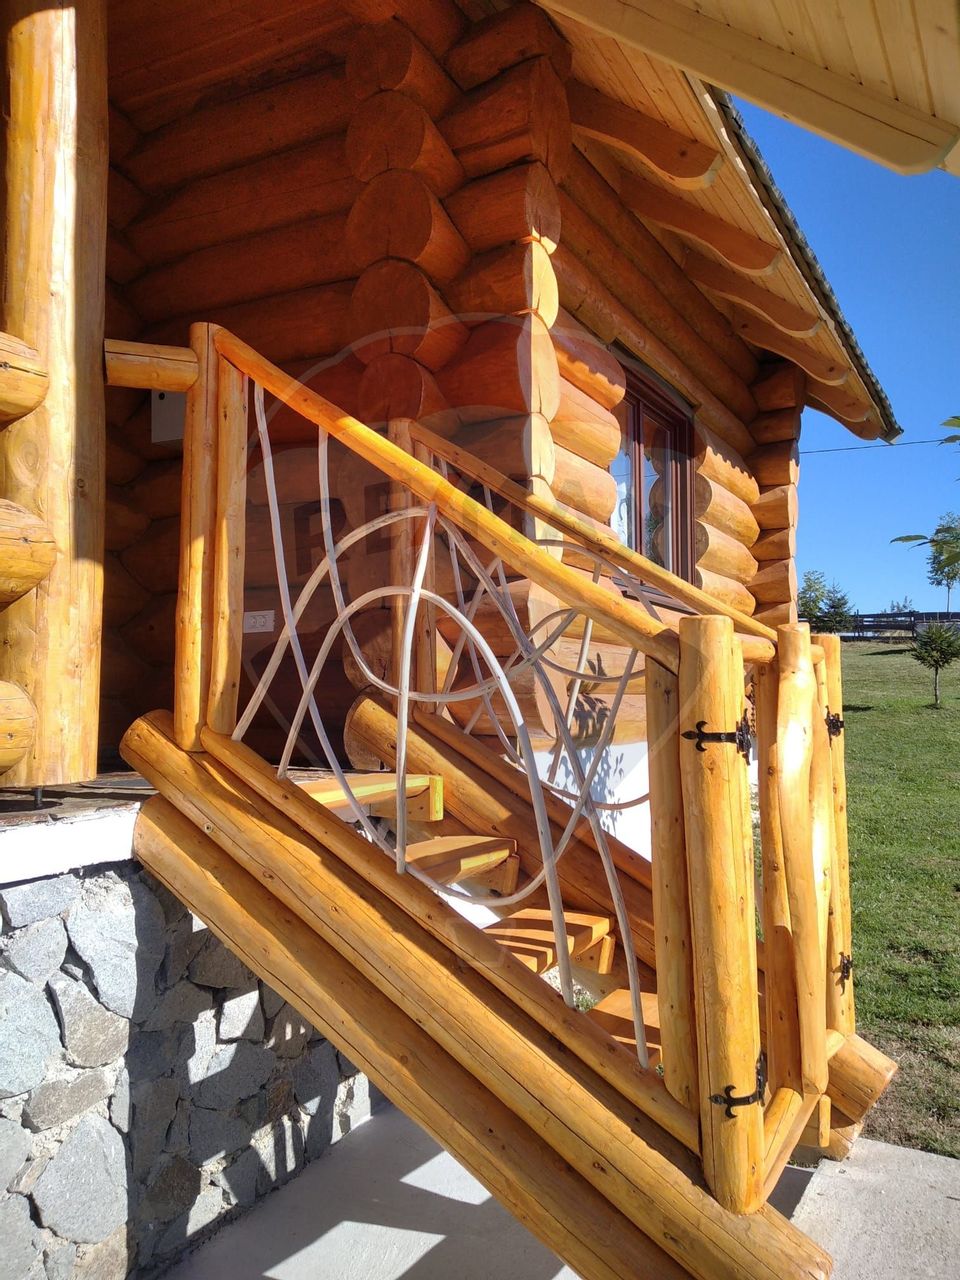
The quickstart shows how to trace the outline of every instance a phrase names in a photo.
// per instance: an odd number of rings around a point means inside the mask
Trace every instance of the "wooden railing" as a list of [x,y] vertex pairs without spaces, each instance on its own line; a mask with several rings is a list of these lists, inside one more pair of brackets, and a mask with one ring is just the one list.
[[[264,391],[319,429],[325,558],[320,570],[336,578],[337,549],[329,525],[325,441],[334,439],[367,461],[413,501],[373,520],[366,529],[406,528],[405,580],[381,585],[379,596],[398,601],[400,660],[393,682],[379,682],[395,733],[396,771],[403,776],[407,738],[432,721],[435,750],[451,749],[525,802],[542,840],[542,876],[558,932],[563,926],[559,859],[572,843],[600,859],[633,987],[639,957],[656,970],[659,1011],[658,1063],[667,1092],[699,1121],[699,1148],[709,1186],[722,1205],[742,1214],[761,1206],[802,1134],[828,1131],[835,1056],[856,1042],[852,987],[839,644],[799,624],[772,631],[724,607],[550,500],[527,493],[497,471],[412,423],[413,455],[285,374],[233,335],[212,325],[195,325],[189,354],[145,354],[142,374],[130,373],[139,353],[126,349],[124,376],[156,379],[196,369],[187,397],[174,723],[176,742],[186,752],[245,732],[258,696],[238,715],[250,383],[264,448]],[[597,760],[611,744],[610,725],[591,746],[592,764],[574,763],[569,795],[536,760],[512,691],[511,675],[526,668],[544,678],[548,643],[517,632],[517,661],[497,660],[471,621],[479,597],[501,603],[500,627],[511,626],[506,569],[541,586],[559,601],[557,636],[576,635],[581,663],[561,672],[572,688],[599,677],[582,666],[594,626],[622,646],[624,669],[610,676],[612,719],[632,690],[645,691],[652,853],[649,865],[604,832],[592,786]],[[456,650],[495,673],[457,692],[439,678],[436,655],[417,663],[417,636],[427,646],[444,609],[464,632]],[[496,731],[495,696],[508,706],[516,747],[502,730],[500,757],[442,717],[456,697],[470,697]],[[434,538],[442,535],[479,586],[471,599],[458,579],[454,604],[430,588]],[[756,871],[747,758],[754,735],[759,756],[760,864]],[[533,540],[494,510],[493,494],[554,534]],[[298,657],[303,694],[291,733],[309,716],[321,659],[310,670]],[[569,730],[569,709],[554,699],[557,741],[572,760],[580,755]],[[643,594],[650,586],[694,613],[658,617]],[[293,644],[299,607],[281,581],[285,620],[281,644]],[[647,1029],[637,993],[634,1010],[638,1057],[647,1064]],[[385,847],[404,870],[405,818],[398,804],[396,847]],[[347,785],[318,718],[313,722],[332,771]],[[852,1052],[868,1095],[880,1070]],[[628,585],[633,600],[600,585],[601,570]],[[593,557],[593,574],[565,563],[569,550]],[[349,635],[349,618],[363,602],[342,600],[339,623]],[[562,987],[571,996],[566,948],[558,945]]]

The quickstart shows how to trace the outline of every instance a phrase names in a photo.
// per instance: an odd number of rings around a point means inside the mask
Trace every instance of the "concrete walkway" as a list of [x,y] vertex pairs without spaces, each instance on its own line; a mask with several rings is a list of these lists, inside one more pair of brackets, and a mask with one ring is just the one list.
[[[574,1280],[576,1275],[528,1234],[475,1180],[406,1117],[388,1107],[168,1273],[166,1280],[412,1280]],[[816,1172],[789,1169],[777,1190],[777,1207],[832,1253],[836,1261],[834,1280],[955,1280],[960,1271],[960,1162],[860,1139],[851,1158],[841,1166],[824,1161]]]

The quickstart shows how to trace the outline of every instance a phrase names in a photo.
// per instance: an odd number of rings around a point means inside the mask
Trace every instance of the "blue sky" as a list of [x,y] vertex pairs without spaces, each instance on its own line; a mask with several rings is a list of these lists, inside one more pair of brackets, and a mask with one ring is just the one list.
[[[871,365],[890,398],[906,441],[939,437],[941,420],[960,413],[960,181],[941,172],[905,178],[748,104],[737,105],[818,258]],[[908,594],[917,609],[945,608],[945,593],[926,584],[926,551],[889,541],[898,534],[929,531],[943,512],[960,509],[960,450],[923,445],[803,456],[801,462],[798,569],[820,569],[841,584],[857,608],[871,613]],[[859,440],[833,420],[808,409],[803,420],[801,451],[857,445]]]

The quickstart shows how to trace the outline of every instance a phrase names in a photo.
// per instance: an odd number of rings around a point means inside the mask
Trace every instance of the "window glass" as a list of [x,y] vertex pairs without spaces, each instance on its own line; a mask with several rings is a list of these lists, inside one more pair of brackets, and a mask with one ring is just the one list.
[[633,550],[637,550],[636,531],[636,478],[634,470],[634,407],[629,399],[624,399],[615,411],[621,426],[621,439],[620,450],[609,469],[616,482],[617,490],[617,503],[610,524],[621,542]]
[[693,469],[691,456],[692,426],[691,415],[656,384],[630,372],[626,397],[615,410],[621,429],[621,449],[610,468],[617,484],[617,504],[611,523],[620,540],[677,575],[687,578],[692,576],[693,521],[692,508]]

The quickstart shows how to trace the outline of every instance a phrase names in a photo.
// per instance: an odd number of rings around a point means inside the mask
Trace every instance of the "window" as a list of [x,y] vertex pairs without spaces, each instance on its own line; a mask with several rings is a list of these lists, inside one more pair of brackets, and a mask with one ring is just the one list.
[[611,523],[622,542],[681,577],[691,581],[695,562],[693,519],[693,423],[690,409],[652,378],[627,367],[627,393],[615,412],[621,424],[621,450],[610,469],[617,483],[618,501]]

